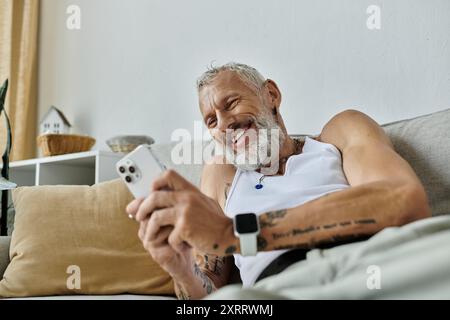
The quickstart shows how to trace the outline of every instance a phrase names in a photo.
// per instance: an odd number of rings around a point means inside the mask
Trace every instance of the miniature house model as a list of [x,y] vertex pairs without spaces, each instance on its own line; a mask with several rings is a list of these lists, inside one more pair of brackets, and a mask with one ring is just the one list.
[[40,123],[40,134],[68,134],[70,130],[71,125],[63,113],[58,109],[56,107],[52,106],[45,115]]

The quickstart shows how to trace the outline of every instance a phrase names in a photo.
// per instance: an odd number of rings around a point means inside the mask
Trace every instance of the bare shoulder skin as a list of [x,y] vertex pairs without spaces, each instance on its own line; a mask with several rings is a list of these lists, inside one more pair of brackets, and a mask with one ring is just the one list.
[[347,110],[333,117],[325,126],[319,138],[321,141],[335,145],[341,152],[343,159],[343,168],[349,183],[352,187],[364,184],[387,180],[391,183],[403,183],[409,186],[417,188],[418,195],[422,202],[422,206],[418,208],[426,213],[424,194],[419,180],[409,164],[396,153],[389,139],[382,128],[373,120],[366,115],[358,111],[352,110]]
[[220,205],[223,211],[225,208],[225,203],[227,199],[229,190],[230,189],[236,172],[236,168],[230,164],[221,164],[221,162],[217,161],[218,163],[205,164],[203,168],[200,188],[203,193],[212,198],[216,200]]

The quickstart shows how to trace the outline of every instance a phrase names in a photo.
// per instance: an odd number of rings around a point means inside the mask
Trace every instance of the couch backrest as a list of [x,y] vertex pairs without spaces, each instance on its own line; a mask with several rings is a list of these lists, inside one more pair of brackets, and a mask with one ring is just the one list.
[[395,149],[413,168],[421,180],[426,190],[431,208],[433,216],[445,214],[450,214],[450,109],[410,119],[383,125],[384,129],[392,141]]
[[[450,109],[410,119],[387,124],[382,126],[392,141],[397,152],[412,166],[424,185],[428,196],[433,215],[450,214]],[[153,148],[160,157],[162,161],[179,172],[190,181],[198,186],[200,181],[202,165],[175,165],[171,160],[171,152],[177,143],[155,145]],[[187,144],[185,147],[193,152],[193,148],[191,144]],[[177,154],[180,149],[178,147]]]
[[158,156],[161,161],[169,168],[175,169],[178,172],[184,177],[192,183],[198,187],[200,183],[201,174],[203,165],[199,164],[174,164],[171,156],[172,152],[177,155],[180,153],[183,154],[183,150],[190,154],[189,159],[194,159],[193,155],[194,143],[184,143],[181,147],[177,141],[172,143],[164,144],[156,144],[152,146],[152,148]]

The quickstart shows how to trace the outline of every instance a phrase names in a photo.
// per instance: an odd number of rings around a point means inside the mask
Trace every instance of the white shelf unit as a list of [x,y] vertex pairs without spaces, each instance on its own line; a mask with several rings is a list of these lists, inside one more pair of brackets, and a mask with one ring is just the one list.
[[41,158],[19,161],[10,163],[10,169],[9,180],[15,183],[19,186],[65,185],[92,185],[98,183],[115,179],[118,175],[115,170],[115,163],[125,154],[97,150],[93,151]]

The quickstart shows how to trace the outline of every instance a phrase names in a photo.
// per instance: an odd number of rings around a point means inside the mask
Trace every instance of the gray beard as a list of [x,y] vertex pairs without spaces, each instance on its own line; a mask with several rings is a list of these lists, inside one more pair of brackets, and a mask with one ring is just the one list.
[[[238,150],[235,152],[227,142],[225,150],[225,154],[227,161],[239,169],[245,171],[253,171],[258,170],[272,163],[279,163],[279,153],[280,147],[285,140],[286,135],[270,114],[264,114],[255,120],[255,124],[257,129],[256,137],[258,138],[250,142],[249,146],[243,150]],[[243,137],[240,139],[244,139],[247,137]]]

